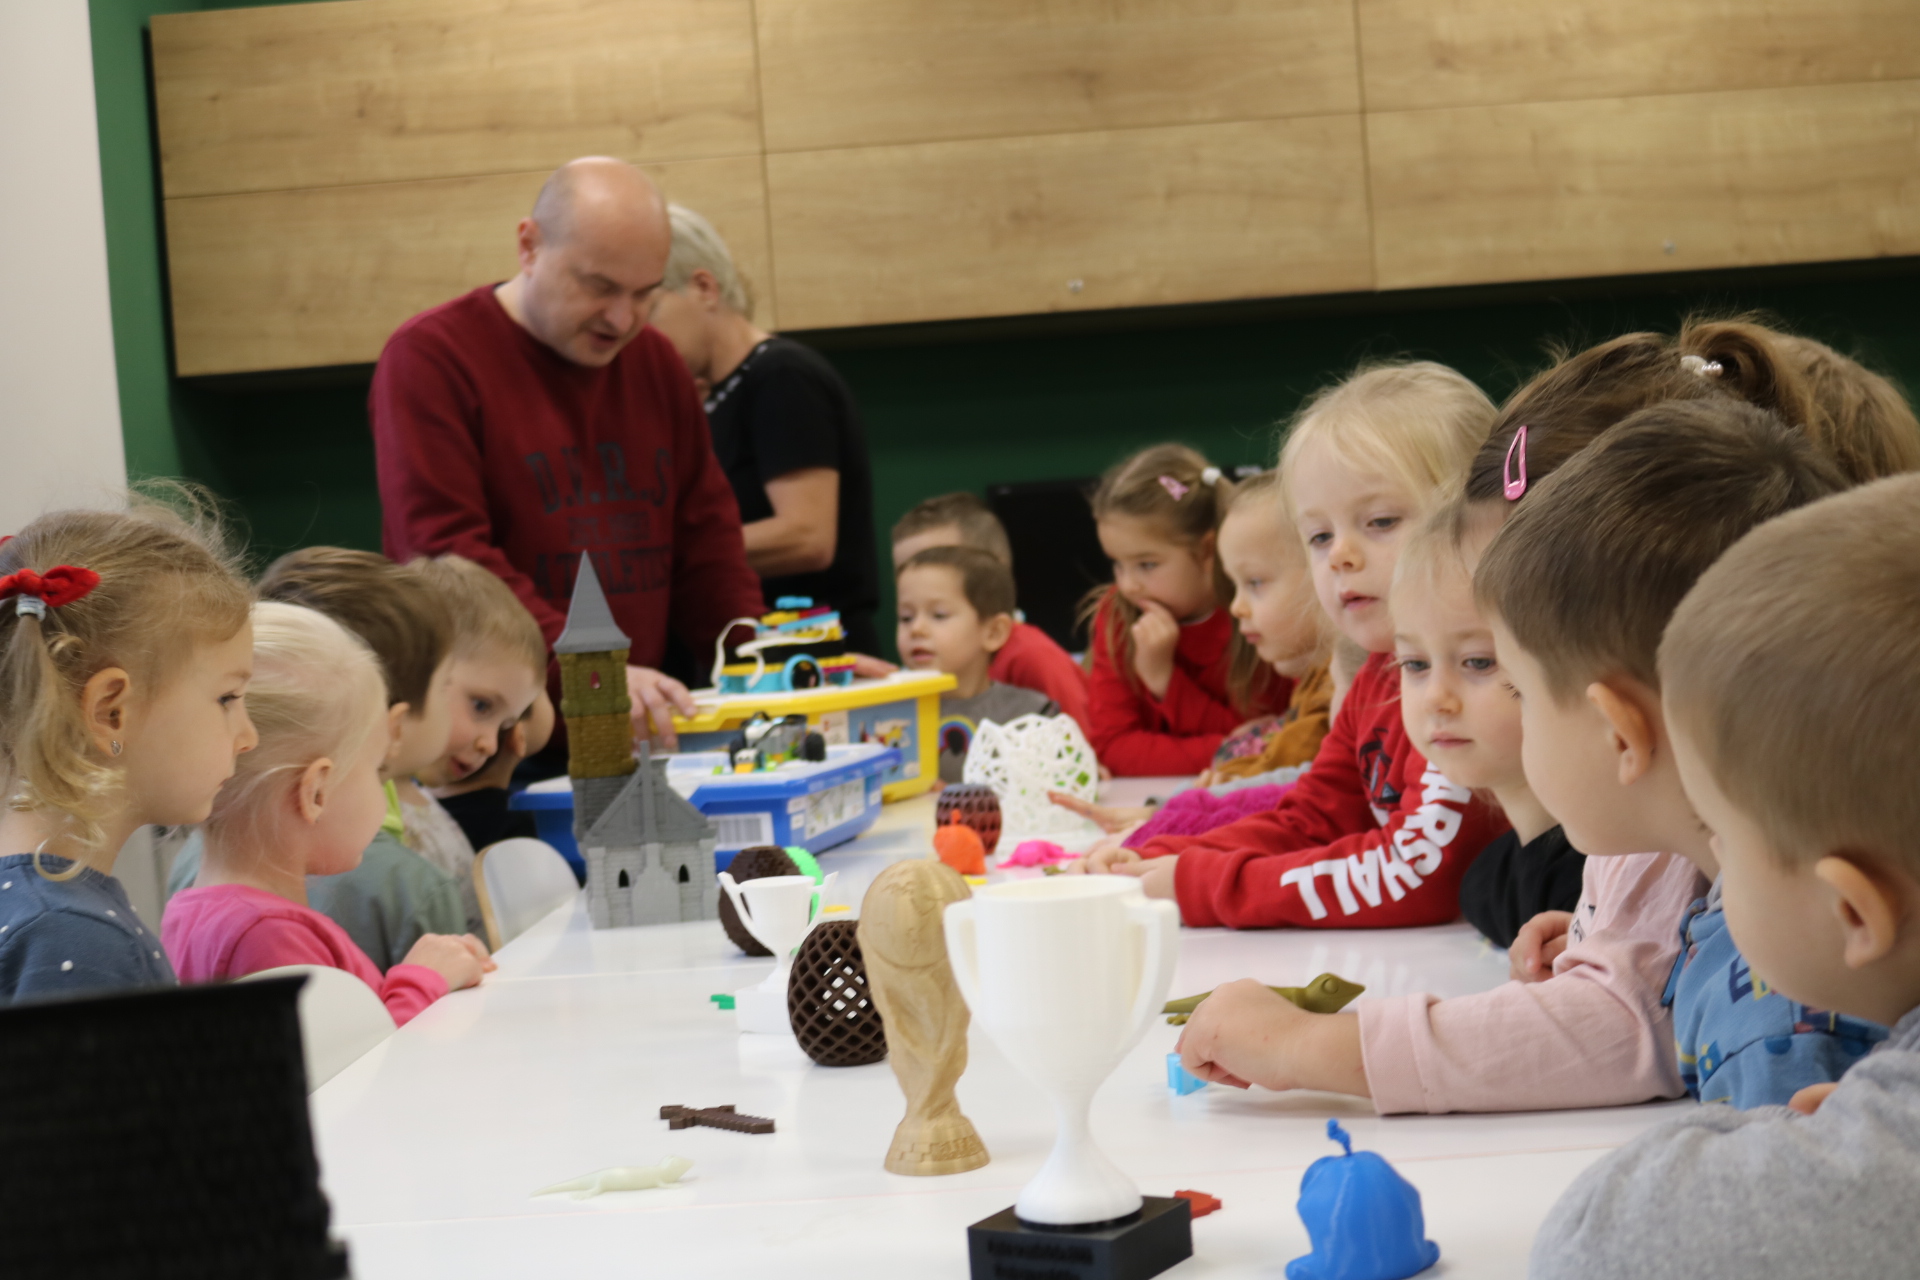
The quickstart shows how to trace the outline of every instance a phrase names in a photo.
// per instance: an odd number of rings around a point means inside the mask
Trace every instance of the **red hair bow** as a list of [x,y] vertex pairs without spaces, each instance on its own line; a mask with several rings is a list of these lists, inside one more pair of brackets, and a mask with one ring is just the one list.
[[74,602],[88,595],[100,583],[100,576],[93,570],[81,566],[61,565],[50,569],[43,575],[27,568],[0,578],[0,601],[19,596],[37,597],[50,607],[58,608]]

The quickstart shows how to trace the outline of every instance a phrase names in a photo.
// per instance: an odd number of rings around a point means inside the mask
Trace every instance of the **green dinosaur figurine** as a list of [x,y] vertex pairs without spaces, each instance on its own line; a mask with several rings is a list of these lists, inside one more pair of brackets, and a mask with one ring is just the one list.
[[[1301,987],[1268,987],[1274,992],[1308,1012],[1331,1013],[1339,1011],[1364,991],[1365,987],[1330,973],[1323,973]],[[1170,1001],[1163,1007],[1169,1025],[1181,1025],[1187,1022],[1190,1015],[1212,992]]]

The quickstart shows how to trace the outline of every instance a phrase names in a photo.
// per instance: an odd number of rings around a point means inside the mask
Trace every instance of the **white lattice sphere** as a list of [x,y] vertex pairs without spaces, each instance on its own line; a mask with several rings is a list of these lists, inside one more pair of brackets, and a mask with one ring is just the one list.
[[1046,716],[1032,714],[1001,725],[988,719],[977,725],[965,764],[963,781],[991,786],[1000,801],[1005,828],[1023,835],[1073,831],[1084,824],[1078,816],[1048,801],[1048,791],[1064,792],[1091,802],[1097,798],[1099,779],[1096,755],[1076,722],[1067,715]]

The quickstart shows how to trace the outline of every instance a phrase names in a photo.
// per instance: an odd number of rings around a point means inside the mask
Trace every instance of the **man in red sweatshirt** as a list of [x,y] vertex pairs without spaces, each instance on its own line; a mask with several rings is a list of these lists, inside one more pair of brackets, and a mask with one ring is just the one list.
[[1458,917],[1458,883],[1480,850],[1509,825],[1500,811],[1449,780],[1415,750],[1402,722],[1398,680],[1390,655],[1375,654],[1357,676],[1310,768],[1273,809],[1196,836],[1160,836],[1141,849],[1142,860],[1102,864],[1143,878],[1148,896],[1174,897],[1187,926],[1364,928],[1440,924]]
[[729,620],[764,612],[759,580],[746,562],[737,503],[714,454],[700,399],[675,348],[647,323],[672,240],[665,202],[648,177],[619,160],[586,157],[557,169],[518,228],[520,273],[504,284],[485,286],[411,318],[388,341],[375,370],[369,405],[382,503],[384,550],[394,560],[453,552],[483,564],[511,586],[552,642],[561,631],[580,557],[590,554],[616,621],[632,640],[629,682],[637,728],[672,746],[671,709],[694,710],[684,685],[657,670],[673,633],[696,655],[708,655]]

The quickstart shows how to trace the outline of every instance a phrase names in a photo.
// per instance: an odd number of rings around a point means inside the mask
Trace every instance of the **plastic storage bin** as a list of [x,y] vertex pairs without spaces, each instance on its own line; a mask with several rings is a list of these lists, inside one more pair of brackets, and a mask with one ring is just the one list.
[[[825,762],[789,764],[775,770],[750,774],[714,773],[726,760],[724,752],[687,752],[668,757],[668,784],[716,822],[716,871],[725,869],[740,849],[757,845],[799,846],[816,853],[849,841],[871,826],[878,816],[886,777],[899,767],[899,750],[877,744],[830,745]],[[577,869],[584,867],[574,838],[571,780],[564,777],[538,783],[512,796],[509,808],[533,813],[540,838],[558,849]]]

